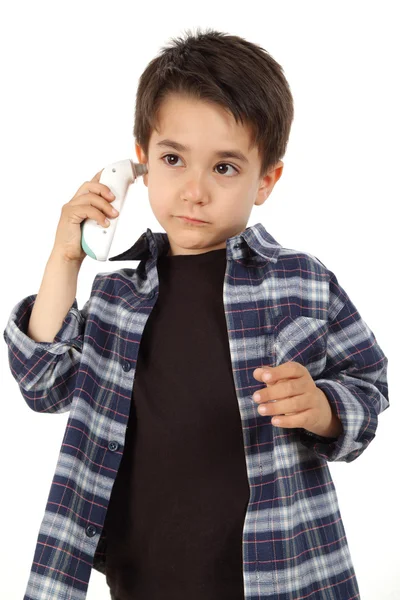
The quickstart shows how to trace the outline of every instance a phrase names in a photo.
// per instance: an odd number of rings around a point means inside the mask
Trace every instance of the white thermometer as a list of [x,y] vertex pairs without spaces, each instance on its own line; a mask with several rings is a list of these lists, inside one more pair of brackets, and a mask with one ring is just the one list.
[[102,172],[100,177],[99,182],[108,186],[116,198],[110,204],[119,211],[119,215],[115,218],[111,219],[108,227],[106,228],[98,224],[96,220],[88,218],[81,223],[81,244],[82,248],[87,255],[96,260],[103,261],[107,260],[119,218],[120,218],[125,199],[130,185],[140,176],[145,175],[148,171],[146,164],[135,163],[130,159],[126,159],[111,164],[105,167]]

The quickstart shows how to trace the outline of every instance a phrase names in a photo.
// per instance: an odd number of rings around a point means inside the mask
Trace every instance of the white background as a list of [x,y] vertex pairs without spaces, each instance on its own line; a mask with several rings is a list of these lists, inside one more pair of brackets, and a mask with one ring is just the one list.
[[[186,30],[206,27],[241,36],[264,47],[283,67],[294,97],[295,115],[282,176],[265,205],[253,208],[248,227],[260,221],[282,246],[312,253],[334,272],[374,334],[389,360],[389,392],[393,404],[379,419],[378,434],[366,451],[352,463],[329,463],[363,600],[400,600],[398,498],[396,494],[399,477],[398,454],[399,386],[395,376],[398,358],[398,292],[399,118],[399,48],[397,2],[248,1],[241,3],[142,2],[69,2],[15,2],[3,7],[1,30],[1,113],[2,215],[1,258],[2,286],[0,316],[4,331],[12,307],[27,295],[37,293],[53,243],[62,205],[70,200],[80,185],[109,163],[130,157],[136,160],[132,130],[136,89],[139,76],[163,45]],[[29,410],[8,367],[6,343],[0,347],[1,381],[2,486],[1,503],[1,598],[20,600],[23,596],[68,414],[46,416]],[[152,213],[141,178],[130,189],[110,254],[114,255],[129,247],[147,228],[163,231]],[[88,297],[95,274],[128,266],[124,263],[100,263],[87,257],[78,279],[77,301],[80,309]],[[87,600],[110,599],[104,575],[92,570]]]

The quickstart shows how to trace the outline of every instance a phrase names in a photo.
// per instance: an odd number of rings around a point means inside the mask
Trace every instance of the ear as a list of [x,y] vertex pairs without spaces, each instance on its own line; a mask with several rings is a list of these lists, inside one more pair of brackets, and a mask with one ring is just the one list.
[[280,178],[282,174],[284,164],[282,161],[278,161],[275,165],[271,167],[266,176],[262,178],[260,187],[259,187],[256,198],[254,204],[257,205],[262,205],[266,201],[268,197],[271,193],[275,184]]

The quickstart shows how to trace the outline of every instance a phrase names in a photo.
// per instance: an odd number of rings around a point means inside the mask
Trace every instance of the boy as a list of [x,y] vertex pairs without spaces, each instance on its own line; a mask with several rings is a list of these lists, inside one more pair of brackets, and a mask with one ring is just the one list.
[[263,205],[281,175],[293,114],[292,96],[281,67],[262,48],[236,37],[208,30],[168,47],[146,67],[138,86],[134,134],[138,159],[149,167],[144,179],[153,213],[167,233],[145,232],[130,249],[109,260],[141,261],[136,269],[130,267],[96,275],[89,300],[80,311],[75,298],[77,277],[83,258],[79,242],[80,221],[89,216],[103,222],[103,213],[110,214],[105,188],[95,175],[63,209],[53,249],[38,296],[30,295],[14,307],[5,331],[11,370],[29,407],[38,412],[71,411],[39,535],[25,600],[84,600],[92,567],[105,574],[112,600],[166,600],[356,599],[361,598],[327,461],[356,459],[375,437],[378,415],[389,406],[386,356],[334,274],[312,255],[283,247],[259,224],[246,228],[253,205]]

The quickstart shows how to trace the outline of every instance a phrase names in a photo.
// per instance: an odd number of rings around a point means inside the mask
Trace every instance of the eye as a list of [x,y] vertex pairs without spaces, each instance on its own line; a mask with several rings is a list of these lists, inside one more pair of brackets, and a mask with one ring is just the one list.
[[[215,167],[226,166],[231,167],[237,173],[239,173],[239,170],[235,167],[232,165],[228,163],[220,163]],[[180,159],[178,155],[174,154],[168,154],[161,157],[161,161],[162,159],[165,163],[164,159],[168,159],[168,157],[175,157],[179,159]],[[172,167],[176,165],[171,165],[168,160],[167,162],[167,166],[171,166]],[[218,174],[224,175],[224,173],[220,173]]]

